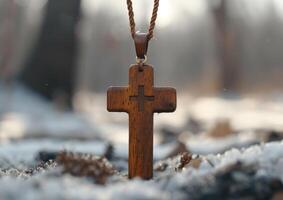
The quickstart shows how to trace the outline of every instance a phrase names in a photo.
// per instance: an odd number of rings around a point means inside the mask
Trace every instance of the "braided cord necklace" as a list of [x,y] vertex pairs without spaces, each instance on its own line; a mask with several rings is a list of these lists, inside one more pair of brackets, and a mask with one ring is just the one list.
[[148,31],[147,33],[142,33],[138,31],[136,31],[136,26],[134,16],[132,0],[127,0],[127,4],[129,20],[131,35],[135,43],[137,57],[136,58],[136,62],[139,63],[145,63],[147,59],[147,57],[146,55],[148,46],[148,42],[152,39],[155,26],[158,12],[159,4],[159,0],[154,0],[154,4],[151,18],[149,26]]

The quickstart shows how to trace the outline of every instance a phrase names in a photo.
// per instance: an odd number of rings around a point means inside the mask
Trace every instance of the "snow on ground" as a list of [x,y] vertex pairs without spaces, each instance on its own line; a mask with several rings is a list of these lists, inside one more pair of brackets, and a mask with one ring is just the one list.
[[3,168],[8,168],[10,164],[10,166],[16,166],[23,165],[25,168],[29,166],[34,165],[36,156],[37,156],[38,152],[44,151],[49,152],[70,151],[86,153],[91,153],[97,155],[103,155],[105,151],[107,146],[106,142],[100,141],[79,141],[73,140],[65,141],[61,141],[49,139],[33,140],[35,139],[29,139],[27,140],[1,143],[0,152],[0,166]]
[[208,137],[202,135],[196,137],[192,137],[188,140],[187,141],[187,145],[190,150],[194,153],[199,154],[205,154],[223,152],[228,149],[233,148],[231,147],[236,148],[247,147],[253,144],[261,142],[259,141],[257,137],[257,133],[250,131],[245,131],[238,134],[235,134],[228,137],[220,138],[214,139],[216,138],[206,138]]
[[[255,173],[255,177],[259,177],[279,178],[283,181],[283,142],[275,142],[264,145],[251,147],[247,149],[239,150],[233,149],[221,155],[208,155],[197,170],[191,167],[185,168],[180,172],[170,172],[166,178],[147,181],[143,181],[138,179],[130,181],[126,181],[115,183],[109,183],[105,186],[96,185],[85,179],[73,177],[69,175],[57,176],[53,174],[52,170],[36,175],[26,180],[21,178],[9,177],[1,177],[0,182],[1,186],[0,191],[0,199],[17,200],[20,194],[22,200],[39,199],[92,199],[181,199],[188,199],[189,195],[194,199],[199,199],[192,197],[196,194],[188,194],[188,191],[196,192],[199,186],[204,188],[209,184],[215,184],[210,182],[213,175],[222,169],[240,160],[247,165],[257,165]],[[239,175],[242,180],[246,178]]]
[[213,98],[203,98],[198,100],[190,107],[190,111],[192,115],[198,119],[206,122],[209,127],[218,120],[221,119],[229,119],[231,122],[233,127],[238,130],[257,129],[276,129],[283,130],[283,101],[277,101],[265,99],[258,99],[246,98],[233,100],[229,99]]
[[[124,178],[114,181],[110,179],[105,186],[94,184],[92,179],[62,174],[59,166],[47,168],[31,175],[25,172],[38,164],[37,156],[41,151],[58,153],[63,150],[100,155],[104,155],[108,150],[109,145],[113,145],[113,158],[108,158],[124,175],[127,169],[128,141],[127,115],[119,113],[107,113],[106,108],[106,102],[105,95],[98,94],[94,95],[84,94],[76,98],[76,113],[58,111],[54,106],[25,88],[15,85],[10,89],[0,85],[0,199],[9,200],[27,199],[74,199],[78,200],[99,199],[221,199],[224,190],[227,199],[240,199],[248,194],[252,195],[251,199],[260,193],[261,188],[270,188],[263,191],[264,197],[270,197],[278,190],[283,190],[280,184],[275,190],[273,180],[283,183],[283,142],[263,143],[261,134],[271,131],[280,134],[283,130],[283,99],[266,99],[246,98],[240,99],[204,98],[196,99],[180,94],[176,113],[155,115],[155,136],[154,156],[155,162],[163,163],[164,169],[155,172],[154,180],[144,181],[137,179],[129,181]],[[180,155],[172,158],[174,152],[181,141],[190,152],[200,155],[200,166],[186,165],[182,170],[176,170],[180,162]],[[227,120],[231,125],[232,133],[219,137],[212,137],[208,134],[219,120]],[[187,119],[194,119],[193,125]],[[257,182],[260,186],[253,187]]]
[[67,139],[69,138],[74,139],[74,138],[83,139],[93,139],[99,131],[97,126],[95,124],[91,124],[81,115],[76,113],[62,112],[56,110],[52,104],[23,87],[16,85],[11,88],[6,88],[0,85],[0,114],[2,114],[0,120],[0,141],[21,138],[28,137],[26,138],[41,137],[55,137]]

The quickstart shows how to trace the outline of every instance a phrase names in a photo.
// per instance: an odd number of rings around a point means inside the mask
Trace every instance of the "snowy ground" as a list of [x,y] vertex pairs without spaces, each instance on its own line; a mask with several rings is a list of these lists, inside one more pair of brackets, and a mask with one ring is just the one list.
[[[282,183],[283,179],[283,115],[283,98],[276,96],[267,99],[259,98],[226,99],[220,98],[204,98],[194,99],[188,96],[182,95],[178,97],[178,107],[176,113],[155,115],[155,141],[154,152],[155,166],[154,179],[150,181],[144,181],[137,179],[129,181],[125,178],[127,170],[128,134],[127,123],[127,115],[119,113],[107,113],[105,106],[105,95],[94,95],[80,94],[76,100],[76,113],[64,112],[56,110],[55,106],[45,101],[24,88],[15,85],[11,88],[0,87],[0,199],[8,200],[29,199],[81,199],[85,200],[92,199],[272,199],[280,199],[283,189]],[[57,155],[62,151],[85,153],[100,156],[106,156],[116,169],[115,175],[108,178],[105,185],[99,185],[91,178],[74,176],[63,172],[64,167],[56,162],[42,166],[42,161]],[[182,156],[178,154],[185,151],[192,152],[193,158],[187,164],[182,161]]]

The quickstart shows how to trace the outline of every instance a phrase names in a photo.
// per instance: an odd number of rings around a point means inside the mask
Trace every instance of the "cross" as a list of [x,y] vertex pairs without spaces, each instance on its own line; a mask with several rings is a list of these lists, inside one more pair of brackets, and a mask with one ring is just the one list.
[[107,109],[111,112],[127,112],[129,115],[129,172],[128,174],[129,178],[138,177],[145,179],[150,179],[153,175],[153,113],[170,112],[176,111],[176,91],[174,88],[162,87],[153,87],[153,68],[149,65],[143,64],[143,66],[137,64],[131,66],[129,70],[129,87],[110,87],[107,92]]

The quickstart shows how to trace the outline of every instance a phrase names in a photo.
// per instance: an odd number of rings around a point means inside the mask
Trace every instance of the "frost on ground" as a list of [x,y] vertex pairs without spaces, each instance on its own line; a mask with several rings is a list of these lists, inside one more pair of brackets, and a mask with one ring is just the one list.
[[178,109],[174,114],[155,115],[154,178],[149,181],[143,181],[139,179],[127,180],[127,171],[128,143],[127,116],[119,113],[108,113],[105,109],[105,95],[81,95],[76,104],[77,113],[64,112],[56,110],[55,106],[45,101],[24,88],[15,85],[12,89],[7,90],[4,86],[0,86],[0,195],[0,200],[61,199],[87,200],[92,199],[245,199],[283,199],[283,102],[281,98],[265,100],[246,99],[230,100],[219,98],[193,99],[185,96],[179,96]]
[[173,199],[268,199],[282,192],[283,188],[282,182],[283,180],[283,142],[276,142],[263,145],[258,145],[242,150],[233,149],[222,154],[205,156],[201,157],[201,161],[198,167],[190,166],[189,162],[182,169],[176,170],[180,163],[180,156],[164,161],[156,164],[161,165],[165,162],[167,163],[166,167],[161,170],[155,171],[156,175],[152,181],[144,181],[137,179],[129,181],[121,175],[117,178],[109,179],[106,185],[98,185],[94,183],[94,180],[85,176],[72,176],[67,173],[63,173],[59,166],[49,166],[31,176],[21,173],[10,171],[1,172],[0,185],[1,183],[0,194],[1,199],[18,199],[20,194],[21,199]]

